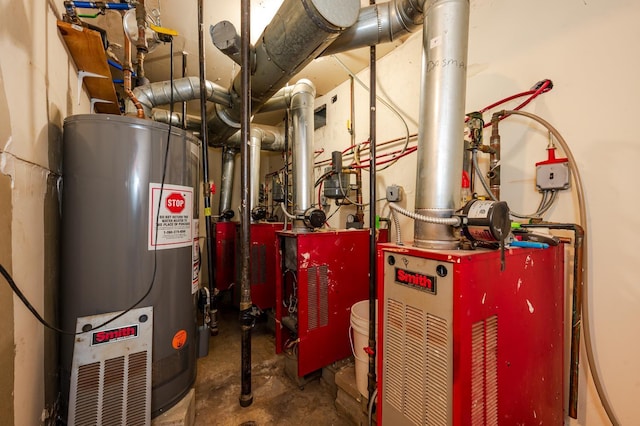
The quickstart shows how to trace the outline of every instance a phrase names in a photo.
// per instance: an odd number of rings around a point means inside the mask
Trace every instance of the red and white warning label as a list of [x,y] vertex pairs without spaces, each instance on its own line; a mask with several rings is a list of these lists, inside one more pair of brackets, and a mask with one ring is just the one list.
[[159,249],[168,249],[189,246],[193,244],[192,226],[193,214],[193,188],[185,186],[172,185],[155,183],[149,183],[149,190],[149,250]]

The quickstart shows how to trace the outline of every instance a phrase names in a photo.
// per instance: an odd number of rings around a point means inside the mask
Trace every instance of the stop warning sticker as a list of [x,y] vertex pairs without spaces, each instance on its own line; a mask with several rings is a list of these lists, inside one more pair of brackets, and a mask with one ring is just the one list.
[[193,244],[192,228],[193,212],[193,188],[185,186],[149,183],[149,237],[148,250],[167,249],[190,246]]

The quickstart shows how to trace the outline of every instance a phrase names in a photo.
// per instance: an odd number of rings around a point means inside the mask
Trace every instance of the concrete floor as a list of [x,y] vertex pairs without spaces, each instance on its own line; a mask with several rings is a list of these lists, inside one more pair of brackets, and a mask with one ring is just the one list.
[[219,334],[211,338],[209,355],[198,360],[196,386],[196,426],[222,425],[226,426],[251,425],[296,425],[307,424],[317,426],[331,425],[340,426],[354,424],[336,412],[335,399],[329,388],[323,380],[317,379],[305,384],[304,389],[300,389],[284,372],[285,355],[275,355],[275,337],[268,327],[266,320],[259,321],[252,332],[252,382],[253,404],[245,408],[240,407],[238,400],[240,395],[240,356],[241,352],[240,329],[237,309],[222,306],[219,313]]

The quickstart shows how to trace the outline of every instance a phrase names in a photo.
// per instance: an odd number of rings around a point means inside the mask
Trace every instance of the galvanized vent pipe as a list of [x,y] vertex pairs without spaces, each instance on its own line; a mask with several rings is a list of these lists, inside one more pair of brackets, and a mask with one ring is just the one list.
[[320,56],[330,55],[358,48],[370,46],[393,41],[404,35],[418,30],[423,23],[423,0],[393,0],[388,2],[371,5],[361,9],[356,23],[341,34]]
[[[146,117],[150,117],[152,108],[159,105],[165,105],[169,104],[172,98],[171,89],[173,86],[173,102],[184,102],[201,98],[200,97],[201,86],[199,77],[185,77],[173,81],[173,85],[170,81],[157,82],[137,87],[132,91],[142,106]],[[231,104],[231,96],[228,90],[210,81],[205,81],[206,100],[227,106]],[[131,99],[127,98],[125,105],[125,115],[136,115],[137,110]]]
[[[425,17],[423,35],[423,45],[418,153],[415,211],[419,215],[447,218],[452,216],[460,196],[463,150],[463,123],[465,112],[469,18],[469,0],[428,0],[424,2]],[[414,244],[418,247],[441,249],[457,248],[459,242],[451,226],[416,221],[414,227]]]
[[[314,129],[314,101],[316,93],[313,83],[303,78],[294,87],[291,97],[292,140],[292,171],[294,179],[293,212],[296,217],[302,217],[313,205],[314,200],[313,161]],[[302,219],[294,219],[292,226],[293,231],[308,231]]]
[[[272,20],[265,29],[255,47],[255,69],[251,78],[252,96],[252,110],[256,111],[296,74],[316,57],[342,32],[356,22],[360,7],[359,0],[285,0]],[[213,146],[220,145],[237,130],[241,115],[239,98],[240,88],[240,75],[237,75],[230,90],[233,105],[226,107],[217,105],[214,112],[209,118],[210,142]]]
[[232,210],[231,203],[235,166],[235,160],[236,156],[239,152],[239,149],[234,147],[224,147],[222,154],[222,162],[221,181],[220,194],[219,213],[221,216],[227,211]]

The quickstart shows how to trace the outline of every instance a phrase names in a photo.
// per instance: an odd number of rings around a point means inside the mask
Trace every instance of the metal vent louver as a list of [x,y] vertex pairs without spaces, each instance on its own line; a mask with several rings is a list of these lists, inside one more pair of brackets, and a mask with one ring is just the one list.
[[329,321],[329,309],[328,294],[329,290],[328,281],[328,265],[321,265],[317,267],[309,267],[307,271],[308,311],[308,329],[312,330],[319,327],[327,326]]
[[427,351],[426,366],[427,379],[426,382],[426,405],[427,409],[426,422],[427,425],[442,425],[447,423],[448,415],[448,402],[447,398],[448,392],[448,346],[449,340],[448,329],[448,325],[446,320],[427,313],[427,326],[426,347]]
[[496,315],[475,323],[472,327],[472,349],[471,382],[471,416],[472,426],[498,425],[498,408],[497,351],[498,321]]
[[[120,425],[149,425],[151,406],[151,375],[153,315],[152,306],[133,310],[104,327],[77,336],[74,347],[69,402],[68,425],[89,425],[113,426]],[[86,324],[94,326],[105,322],[119,313],[118,312],[105,314],[78,318],[76,329],[79,333]]]
[[385,400],[414,424],[439,426],[447,423],[448,396],[448,350],[449,338],[447,320],[427,313],[420,309],[389,298],[386,303],[387,317],[385,333],[385,346],[394,350],[386,351],[384,356],[385,370]]
[[400,412],[402,412],[403,394],[403,375],[404,351],[397,348],[404,348],[404,305],[400,302],[396,301],[392,299],[388,299],[386,308],[387,322],[385,332],[385,346],[396,349],[391,351],[385,351],[384,357],[385,371],[385,396],[390,405]]
[[251,248],[251,286],[266,284],[266,247],[263,243],[259,245],[252,245]]

